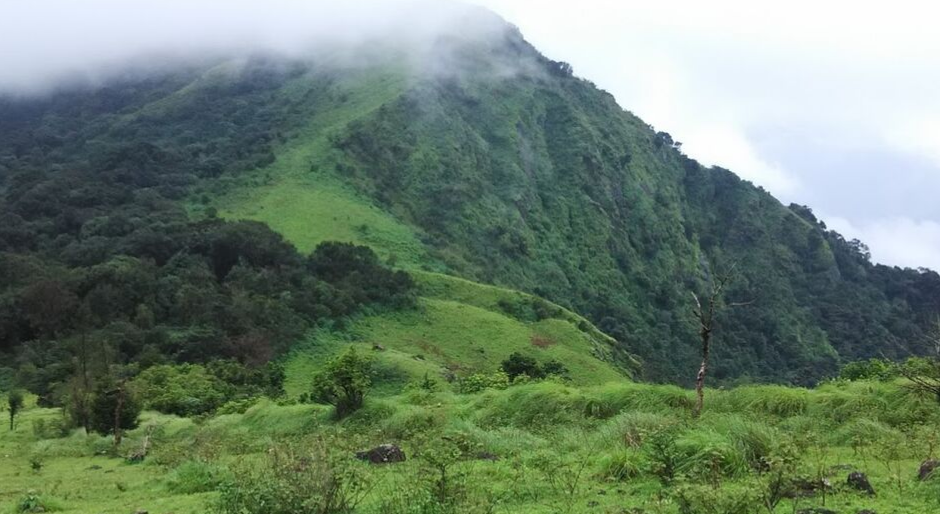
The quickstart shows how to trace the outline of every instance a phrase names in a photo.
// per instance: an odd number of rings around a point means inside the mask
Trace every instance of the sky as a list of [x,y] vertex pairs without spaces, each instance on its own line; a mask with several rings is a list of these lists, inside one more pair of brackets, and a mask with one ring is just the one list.
[[[940,9],[925,1],[860,2],[822,1],[756,2],[752,0],[671,1],[629,0],[469,0],[496,12],[520,28],[529,41],[551,58],[572,63],[576,74],[611,92],[622,106],[683,143],[683,151],[705,164],[725,167],[769,190],[782,201],[809,205],[830,227],[868,244],[875,261],[894,265],[940,269],[940,203],[933,198],[940,189],[940,31],[934,30]],[[268,0],[264,1],[232,0],[84,0],[0,0],[0,91],[41,91],[67,73],[93,75],[139,53],[165,51],[185,54],[208,49],[261,46],[290,50],[317,39],[359,42],[375,33],[392,31],[404,38],[441,28],[453,13],[447,9],[414,8],[414,0]]]

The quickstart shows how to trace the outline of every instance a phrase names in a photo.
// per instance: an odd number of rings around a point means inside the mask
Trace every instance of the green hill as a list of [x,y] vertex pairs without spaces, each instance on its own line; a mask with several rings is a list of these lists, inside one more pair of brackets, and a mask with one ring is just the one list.
[[[643,378],[688,383],[697,360],[695,327],[689,320],[690,292],[706,289],[716,272],[737,271],[726,298],[749,305],[721,312],[712,368],[716,380],[809,383],[834,372],[842,362],[882,355],[893,359],[925,352],[923,329],[940,308],[940,276],[928,270],[902,270],[871,264],[863,245],[831,232],[803,206],[783,206],[767,192],[720,168],[705,169],[683,153],[667,133],[656,131],[617,105],[611,96],[572,74],[570,67],[542,56],[510,25],[490,19],[486,34],[441,38],[417,61],[378,44],[360,63],[322,53],[308,60],[271,55],[189,61],[148,73],[118,75],[105,86],[73,86],[37,98],[0,98],[0,250],[13,261],[24,255],[36,273],[1,290],[3,352],[44,337],[21,309],[24,287],[50,277],[85,302],[89,291],[76,277],[123,255],[162,265],[174,256],[175,229],[215,218],[261,220],[305,254],[321,241],[338,240],[368,245],[391,267],[439,272],[533,294],[582,314],[619,343],[610,356],[624,369],[632,368],[635,354],[644,362]],[[62,336],[77,333],[73,320],[63,320]],[[130,322],[134,304],[115,318]]]

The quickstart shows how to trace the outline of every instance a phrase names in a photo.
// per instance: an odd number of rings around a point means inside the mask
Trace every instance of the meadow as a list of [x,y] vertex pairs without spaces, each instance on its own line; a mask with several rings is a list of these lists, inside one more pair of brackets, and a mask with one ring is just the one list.
[[[920,462],[935,456],[940,409],[935,401],[914,395],[901,382],[837,381],[809,389],[754,385],[707,392],[705,413],[698,419],[691,419],[692,392],[673,386],[640,384],[622,380],[592,386],[552,379],[457,395],[451,384],[436,379],[412,382],[397,394],[383,394],[377,386],[360,411],[336,421],[329,406],[297,403],[295,398],[257,401],[244,411],[189,419],[148,412],[116,449],[109,437],[87,435],[80,430],[54,434],[61,411],[30,406],[16,419],[16,429],[0,431],[0,498],[4,512],[118,513],[143,511],[169,513],[234,512],[221,500],[239,494],[262,496],[275,493],[260,512],[532,512],[664,513],[851,512],[928,513],[940,508],[940,481],[918,478]],[[355,459],[354,453],[381,444],[398,444],[407,458],[404,462],[375,465]],[[855,489],[846,479],[854,471],[865,473],[875,494]],[[125,457],[139,448],[148,437],[151,448],[145,461],[131,464]],[[296,496],[306,498],[307,506],[286,508]],[[347,503],[327,504],[326,493]]]

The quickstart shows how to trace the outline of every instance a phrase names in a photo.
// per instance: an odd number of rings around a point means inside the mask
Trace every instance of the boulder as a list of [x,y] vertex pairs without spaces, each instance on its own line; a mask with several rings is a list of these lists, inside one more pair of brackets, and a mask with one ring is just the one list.
[[856,490],[872,495],[876,494],[867,476],[863,473],[856,471],[849,474],[846,481],[848,486]]
[[494,462],[499,460],[500,458],[499,456],[493,453],[486,451],[479,451],[475,456],[477,459],[482,460],[492,461]]
[[813,497],[819,492],[825,490],[829,490],[832,486],[830,482],[827,478],[818,479],[796,478],[783,496],[790,498]]
[[919,466],[918,476],[921,481],[928,479],[939,466],[940,468],[940,460],[934,459],[930,459],[921,463],[920,468]]
[[381,464],[401,462],[405,461],[406,457],[403,451],[398,446],[391,444],[382,444],[372,449],[364,451],[356,452],[356,458],[375,464]]

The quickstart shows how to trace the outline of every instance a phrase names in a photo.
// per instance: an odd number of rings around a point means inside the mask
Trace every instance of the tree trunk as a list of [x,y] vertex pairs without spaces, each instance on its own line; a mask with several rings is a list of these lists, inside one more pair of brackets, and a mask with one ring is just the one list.
[[704,396],[704,383],[708,364],[710,348],[710,330],[703,328],[701,332],[702,344],[702,361],[697,375],[695,388],[697,397],[695,405],[693,409],[693,418],[698,418],[703,408]]
[[114,417],[114,447],[116,448],[120,446],[122,438],[121,421],[121,417],[125,396],[125,384],[122,382],[119,387],[117,393],[118,394]]

